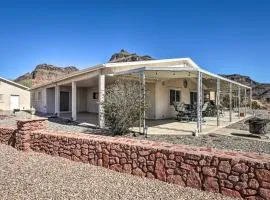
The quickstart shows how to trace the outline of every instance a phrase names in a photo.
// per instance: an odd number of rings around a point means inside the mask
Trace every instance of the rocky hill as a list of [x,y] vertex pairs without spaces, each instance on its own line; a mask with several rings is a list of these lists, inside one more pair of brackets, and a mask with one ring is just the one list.
[[31,72],[29,72],[19,77],[14,80],[15,82],[19,83],[28,87],[32,87],[36,85],[45,83],[56,79],[60,77],[74,72],[79,70],[77,68],[73,66],[63,67],[58,67],[53,65],[45,64],[39,64],[41,65],[37,65],[35,69]]
[[137,53],[130,53],[126,51],[123,49],[118,53],[116,53],[112,55],[109,61],[110,63],[123,62],[141,61],[149,60],[153,60],[154,59],[150,56],[146,55],[141,56],[136,54]]

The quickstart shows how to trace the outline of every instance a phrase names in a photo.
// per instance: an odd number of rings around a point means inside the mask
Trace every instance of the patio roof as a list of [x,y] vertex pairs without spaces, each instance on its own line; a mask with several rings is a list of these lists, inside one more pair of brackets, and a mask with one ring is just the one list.
[[47,87],[45,86],[56,84],[60,82],[66,81],[66,80],[78,77],[82,75],[87,75],[87,74],[96,72],[103,69],[106,75],[120,75],[136,73],[148,71],[155,71],[155,72],[159,71],[180,72],[200,72],[207,76],[207,78],[213,78],[218,79],[229,82],[238,86],[250,89],[250,87],[237,82],[215,74],[207,71],[198,66],[191,58],[178,58],[174,59],[165,59],[159,60],[141,61],[113,63],[107,63],[98,65],[82,70],[60,78],[48,83],[42,84],[31,89],[36,89],[42,87]]
[[[206,75],[207,75],[209,79],[211,77],[213,78],[222,80],[245,88],[251,89],[251,87],[245,85],[229,79],[216,74],[212,73],[200,68],[186,67],[178,66],[175,66],[171,67],[144,67],[128,70],[123,71],[115,73],[115,75],[121,75],[137,73],[150,71],[159,72],[165,71],[174,72],[196,72],[201,72]],[[172,75],[171,75],[172,77],[174,76]]]

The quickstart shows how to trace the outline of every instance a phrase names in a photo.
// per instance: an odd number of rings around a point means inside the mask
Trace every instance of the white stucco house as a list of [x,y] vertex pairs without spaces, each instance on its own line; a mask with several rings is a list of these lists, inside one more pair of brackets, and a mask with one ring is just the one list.
[[30,108],[30,93],[29,88],[14,82],[1,77],[0,78],[0,110],[3,111],[11,111],[15,109],[25,110],[29,110]]
[[100,127],[104,127],[104,118],[102,112],[102,106],[97,102],[102,102],[105,94],[106,87],[111,84],[117,79],[134,80],[140,81],[144,90],[148,90],[150,94],[146,101],[150,102],[151,106],[145,115],[144,119],[165,119],[175,117],[176,113],[172,103],[174,101],[179,101],[188,104],[196,104],[197,108],[198,118],[197,122],[198,128],[198,132],[200,132],[202,120],[202,105],[205,100],[210,100],[219,101],[220,91],[227,91],[230,95],[230,102],[234,98],[241,99],[242,97],[247,100],[247,90],[250,90],[249,94],[251,94],[251,88],[207,71],[198,66],[191,58],[178,58],[176,59],[167,59],[161,60],[141,61],[118,63],[109,63],[97,65],[71,74],[49,83],[37,86],[31,89],[31,104],[38,112],[47,113],[55,113],[59,115],[66,113],[70,113],[73,120],[76,120],[81,113],[92,113],[97,114]]

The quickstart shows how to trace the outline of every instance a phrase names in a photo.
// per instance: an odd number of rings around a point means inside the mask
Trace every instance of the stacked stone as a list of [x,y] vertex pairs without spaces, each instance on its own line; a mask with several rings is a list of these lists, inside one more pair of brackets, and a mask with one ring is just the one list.
[[[119,172],[128,173],[141,177],[154,178],[164,181],[182,186],[186,186],[213,192],[218,192],[228,196],[237,197],[241,197],[250,200],[270,200],[270,155],[266,154],[246,153],[216,150],[208,148],[194,147],[183,145],[176,145],[164,143],[101,136],[91,136],[84,134],[57,133],[46,130],[46,119],[37,119],[31,120],[17,121],[18,128],[15,140],[17,150],[32,150],[56,156],[60,156],[72,160],[105,167]],[[5,130],[0,128],[0,137],[5,134]]]
[[30,144],[30,136],[31,132],[39,130],[43,130],[47,128],[47,119],[45,118],[35,118],[37,119],[25,120],[18,120],[17,123],[17,129],[15,147],[19,150],[25,151],[29,150]]
[[100,136],[98,137],[80,137],[76,135],[59,134],[55,135],[53,133],[47,134],[42,132],[32,134],[31,147],[34,150],[56,156],[60,156],[68,159],[105,167],[120,172],[129,173],[137,176],[157,179],[182,186],[186,186],[213,192],[217,192],[229,196],[236,197],[240,197],[251,200],[270,199],[270,156],[265,154],[265,159],[260,160],[249,158],[244,159],[236,152],[232,152],[231,155],[220,152],[216,152],[210,151],[198,152],[186,149],[178,150],[173,149],[178,145],[160,145],[156,149],[155,146],[146,144],[138,145],[134,145],[135,142],[131,140],[123,142],[122,140],[112,139]]
[[16,130],[15,128],[4,126],[0,126],[0,143],[8,145],[12,145],[14,140],[15,135],[14,134]]

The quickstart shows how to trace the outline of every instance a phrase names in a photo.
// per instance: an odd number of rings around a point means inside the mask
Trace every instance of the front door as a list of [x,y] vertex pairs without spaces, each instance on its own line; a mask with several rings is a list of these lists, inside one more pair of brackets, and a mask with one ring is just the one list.
[[11,95],[10,102],[10,109],[13,110],[15,109],[19,109],[19,96],[17,95]]
[[69,92],[60,92],[60,111],[69,111],[69,98],[70,96]]

